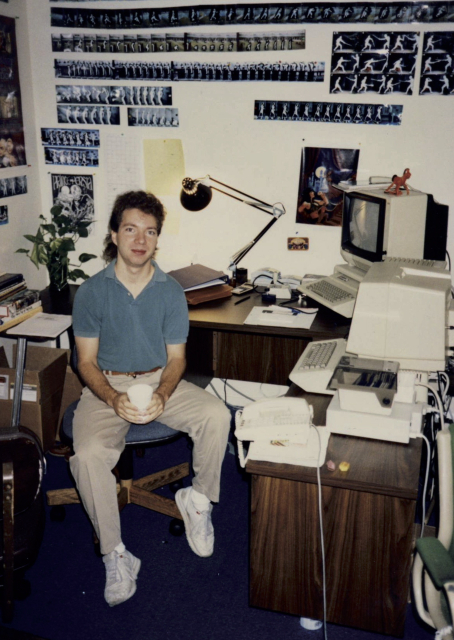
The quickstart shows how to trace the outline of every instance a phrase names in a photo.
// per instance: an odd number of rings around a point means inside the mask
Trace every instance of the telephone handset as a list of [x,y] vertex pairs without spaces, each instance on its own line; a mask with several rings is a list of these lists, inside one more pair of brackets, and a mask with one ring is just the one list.
[[283,397],[270,399],[262,399],[246,406],[241,410],[237,411],[235,419],[235,435],[239,441],[239,456],[241,467],[245,466],[247,459],[244,454],[243,441],[264,442],[271,443],[276,440],[289,441],[294,444],[307,445],[313,414],[313,407],[302,398]]

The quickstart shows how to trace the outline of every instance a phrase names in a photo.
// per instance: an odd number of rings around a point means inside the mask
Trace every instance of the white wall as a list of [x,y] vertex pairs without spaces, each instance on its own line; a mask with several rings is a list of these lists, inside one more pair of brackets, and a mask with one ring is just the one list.
[[[255,121],[253,117],[254,101],[260,99],[342,101],[346,96],[329,94],[329,78],[333,25],[294,25],[286,28],[298,31],[306,29],[306,49],[299,51],[223,54],[120,54],[127,62],[135,59],[216,62],[254,62],[259,60],[326,61],[326,74],[324,83],[230,83],[186,82],[172,83],[174,106],[179,109],[180,127],[175,129],[127,128],[126,107],[122,107],[121,126],[101,126],[100,167],[95,170],[96,226],[90,238],[79,243],[77,250],[100,254],[108,218],[105,167],[105,136],[109,133],[124,133],[127,139],[177,138],[182,140],[187,176],[201,177],[207,174],[271,203],[282,201],[288,211],[240,264],[251,271],[261,266],[275,266],[285,273],[329,273],[339,260],[340,229],[296,224],[295,219],[301,152],[304,145],[360,149],[359,171],[361,176],[401,174],[405,167],[411,167],[411,186],[434,194],[437,200],[450,206],[452,217],[454,210],[453,180],[454,122],[454,96],[414,96],[365,94],[350,97],[353,102],[402,104],[404,108],[402,125],[398,127]],[[0,268],[20,266],[34,284],[34,268],[26,269],[26,257],[13,255],[22,232],[35,232],[38,212],[49,212],[51,204],[50,172],[79,173],[76,168],[49,167],[45,165],[40,140],[40,127],[57,127],[55,85],[53,58],[88,57],[109,59],[109,54],[52,54],[51,32],[66,32],[50,26],[50,7],[131,8],[131,2],[91,3],[51,3],[47,0],[18,0],[0,7],[5,15],[19,15],[18,28],[21,75],[28,158],[36,182],[36,146],[41,200],[33,197],[32,190],[19,211],[23,227],[18,224],[19,197],[11,199],[11,223],[1,230]],[[176,195],[161,198],[179,222],[178,234],[162,232],[158,262],[167,270],[196,262],[226,270],[231,255],[254,236],[268,220],[268,216],[216,193],[209,208],[197,214],[183,210]],[[306,252],[288,252],[286,240],[292,235],[309,236],[311,249]],[[387,30],[454,30],[454,24],[441,25],[388,25]],[[342,25],[341,30],[384,30],[382,25]],[[85,264],[85,270],[92,275],[102,267],[101,259]],[[24,41],[24,4],[27,9],[29,23],[28,42]],[[450,225],[449,250],[454,258],[454,225]],[[220,32],[247,30],[237,25],[233,27],[219,27]],[[138,8],[154,6],[154,1],[136,3]],[[65,80],[64,84],[82,84],[81,80]],[[280,30],[271,26],[249,30]],[[419,80],[421,52],[415,74]],[[28,59],[28,44],[31,51],[31,75]],[[160,6],[171,6],[171,2],[161,1]],[[195,3],[181,0],[178,5]],[[124,81],[104,82],[122,85]]]

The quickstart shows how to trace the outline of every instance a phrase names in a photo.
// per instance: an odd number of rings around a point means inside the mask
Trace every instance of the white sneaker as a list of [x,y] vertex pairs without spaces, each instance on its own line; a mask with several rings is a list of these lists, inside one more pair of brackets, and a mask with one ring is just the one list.
[[136,579],[140,569],[141,561],[126,550],[120,554],[115,550],[110,553],[103,556],[103,560],[106,568],[106,584],[104,593],[105,599],[109,606],[114,606],[120,604],[133,596],[136,590]]
[[178,490],[175,495],[175,500],[184,522],[186,535],[189,545],[193,552],[202,557],[208,557],[212,555],[214,544],[214,531],[211,519],[212,504],[208,504],[204,509],[195,506],[192,499],[192,487],[188,487],[183,489]]

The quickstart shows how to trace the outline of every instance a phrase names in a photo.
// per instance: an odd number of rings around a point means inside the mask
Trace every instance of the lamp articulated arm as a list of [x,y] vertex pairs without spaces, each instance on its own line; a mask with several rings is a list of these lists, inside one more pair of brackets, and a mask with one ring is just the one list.
[[[238,251],[231,257],[229,269],[235,274],[237,265],[244,257],[259,241],[286,211],[282,203],[277,203],[272,205],[217,180],[208,175],[204,178],[197,179],[185,178],[182,183],[183,187],[180,198],[183,207],[191,211],[199,211],[206,207],[210,202],[212,198],[212,190],[215,190],[225,195],[252,207],[261,210],[274,218],[256,235],[254,239]],[[235,193],[230,193],[211,184],[205,184],[208,183],[215,183]]]

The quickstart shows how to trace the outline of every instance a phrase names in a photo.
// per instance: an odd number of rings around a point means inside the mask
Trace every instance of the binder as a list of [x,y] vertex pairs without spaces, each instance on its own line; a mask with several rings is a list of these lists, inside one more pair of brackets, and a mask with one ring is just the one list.
[[205,287],[185,292],[186,298],[189,305],[195,305],[213,300],[220,299],[232,296],[232,286],[225,284],[219,285]]
[[184,291],[188,291],[201,288],[228,283],[229,277],[221,271],[215,270],[200,264],[193,264],[193,265],[168,272],[168,275],[172,277],[183,287]]

